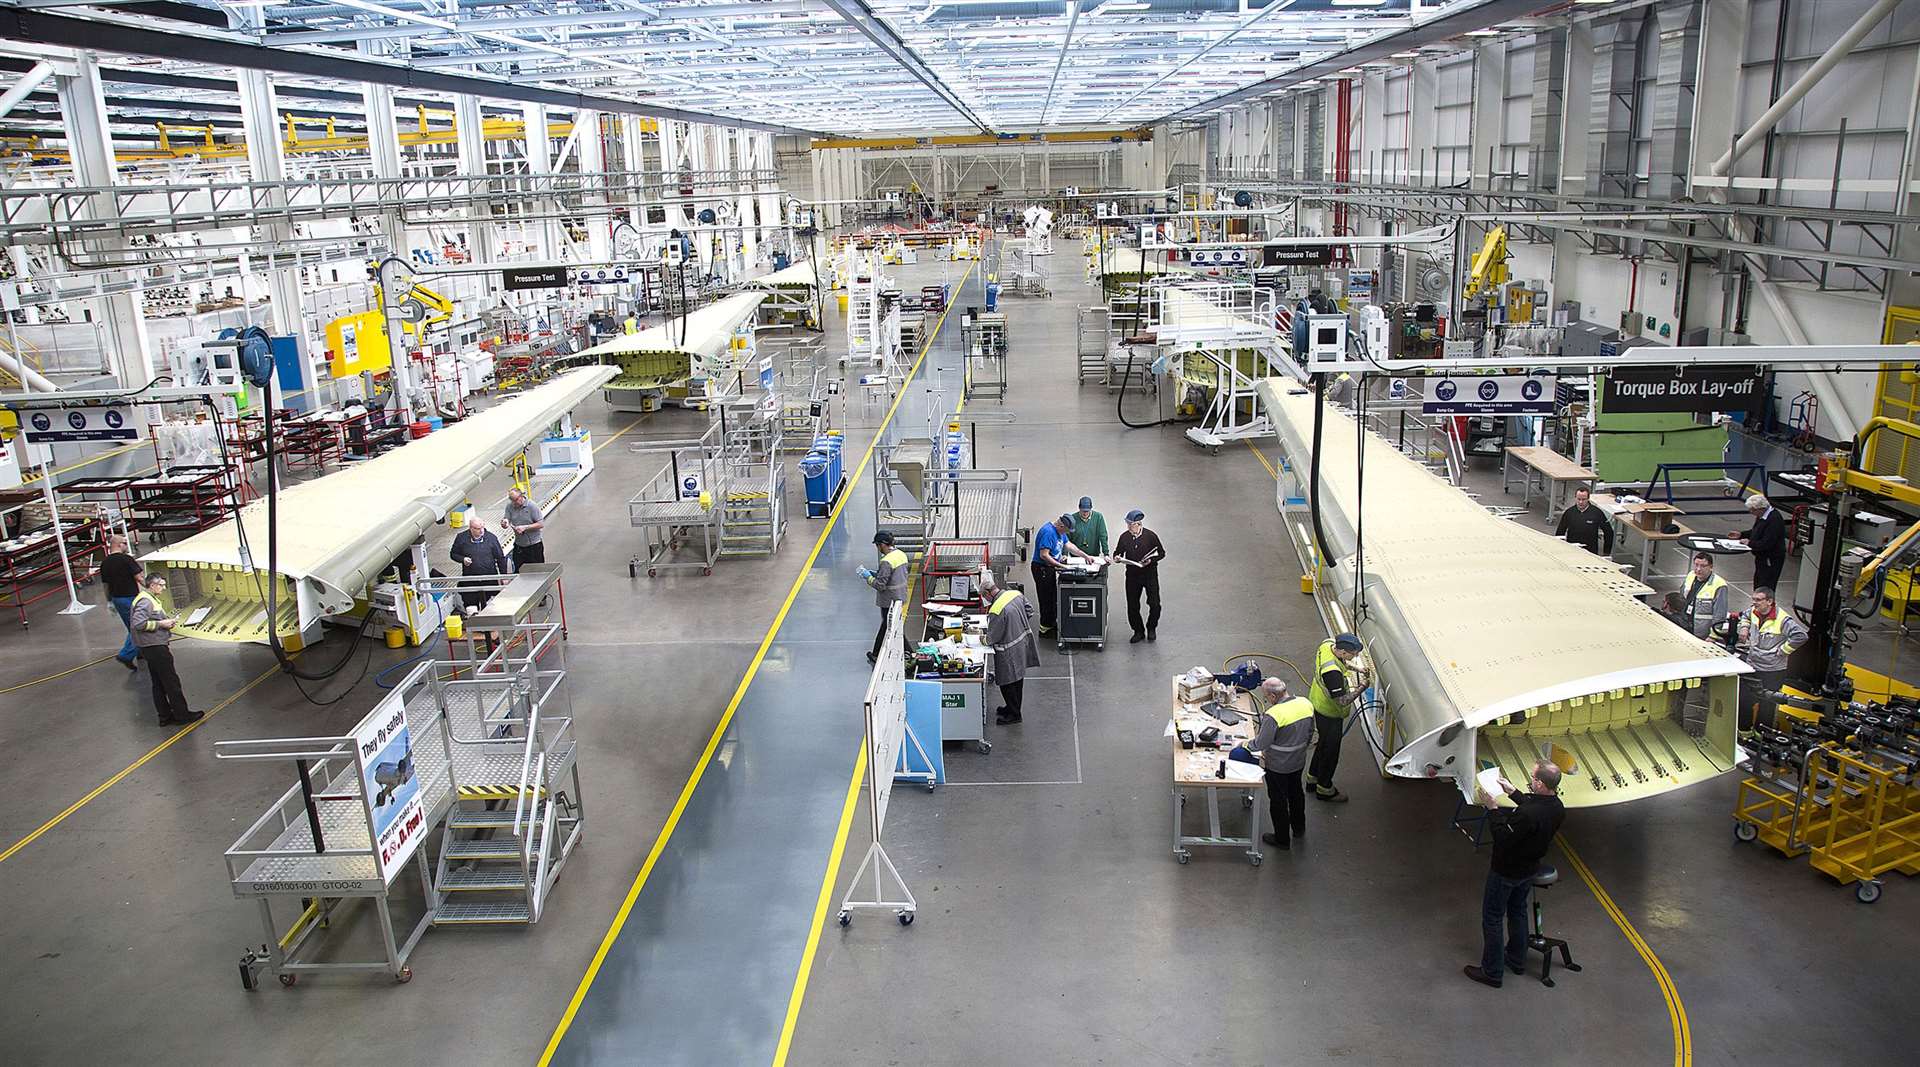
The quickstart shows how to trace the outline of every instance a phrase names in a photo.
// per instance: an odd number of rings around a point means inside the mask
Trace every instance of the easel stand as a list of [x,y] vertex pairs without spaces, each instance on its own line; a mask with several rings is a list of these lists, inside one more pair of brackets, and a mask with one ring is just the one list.
[[[854,909],[891,909],[902,926],[912,925],[918,904],[881,843],[887,806],[895,776],[925,779],[929,791],[935,785],[931,761],[906,722],[904,633],[904,604],[896,604],[890,617],[882,653],[873,670],[865,700],[867,774],[872,841],[841,902],[837,920],[842,927],[850,926]],[[921,772],[902,771],[901,767],[909,742],[917,750],[929,771]],[[872,890],[870,900],[859,897],[870,869]]]

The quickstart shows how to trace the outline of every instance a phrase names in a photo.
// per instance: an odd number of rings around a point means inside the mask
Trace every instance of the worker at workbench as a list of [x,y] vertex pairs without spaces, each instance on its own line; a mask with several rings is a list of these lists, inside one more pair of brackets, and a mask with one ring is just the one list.
[[1369,683],[1366,671],[1349,666],[1361,655],[1364,646],[1356,634],[1342,633],[1321,643],[1316,652],[1313,679],[1308,696],[1315,710],[1314,720],[1318,740],[1306,778],[1318,799],[1342,804],[1349,798],[1334,786],[1333,779],[1337,767],[1346,721],[1353,707],[1360,702]]
[[[498,537],[486,528],[482,519],[476,514],[469,514],[466,528],[454,537],[450,551],[450,558],[461,565],[463,577],[503,575],[510,573],[509,562]],[[471,612],[479,609],[490,599],[496,590],[489,588],[462,589],[461,595],[464,606]]]
[[1739,539],[1752,550],[1754,562],[1754,587],[1772,589],[1776,587],[1784,565],[1786,554],[1787,532],[1786,520],[1770,503],[1766,496],[1757,493],[1746,498],[1746,507],[1753,519],[1753,526]]
[[503,525],[514,533],[514,545],[511,551],[512,571],[516,573],[527,563],[545,563],[543,536],[544,516],[541,508],[532,502],[518,486],[510,487],[507,494],[508,502],[503,513]]
[[1039,634],[1052,634],[1056,622],[1058,575],[1067,557],[1075,555],[1091,559],[1091,554],[1072,543],[1068,536],[1071,526],[1071,517],[1064,514],[1044,525],[1035,533],[1034,550],[1030,566],[1033,578],[1040,619]]
[[[1126,568],[1125,585],[1128,617],[1132,630],[1131,643],[1157,640],[1157,625],[1161,615],[1158,568],[1166,553],[1156,533],[1144,526],[1144,512],[1135,508],[1126,515],[1126,529],[1115,544],[1114,557]],[[1149,611],[1143,620],[1140,603],[1144,593]]]
[[1575,503],[1562,513],[1555,531],[1555,536],[1580,545],[1589,551],[1604,556],[1611,556],[1614,536],[1610,516],[1602,509],[1591,503],[1591,490],[1584,485],[1575,490]]
[[1491,864],[1483,895],[1483,956],[1480,965],[1467,965],[1463,971],[1471,980],[1497,988],[1502,985],[1505,968],[1524,974],[1529,926],[1528,906],[1534,878],[1565,817],[1564,803],[1556,796],[1562,773],[1559,765],[1545,759],[1535,763],[1525,792],[1517,790],[1503,777],[1497,782],[1503,794],[1515,803],[1513,808],[1500,808],[1497,798],[1477,789],[1479,802],[1489,811],[1488,823],[1492,836]]
[[981,579],[983,596],[989,606],[986,642],[990,649],[989,681],[999,688],[1004,703],[994,719],[999,726],[1022,722],[1023,688],[1027,670],[1040,664],[1037,638],[1033,629],[1034,608],[1020,592],[1003,588],[992,571],[985,571]]
[[1261,754],[1274,832],[1263,834],[1262,841],[1284,851],[1290,849],[1290,839],[1304,837],[1305,820],[1302,776],[1314,726],[1314,706],[1308,698],[1291,697],[1285,681],[1268,677],[1251,693],[1258,721],[1249,750]]
[[1694,553],[1691,572],[1682,596],[1687,614],[1685,624],[1697,638],[1710,639],[1714,625],[1729,618],[1731,614],[1728,602],[1729,585],[1716,574],[1712,555],[1703,551]]
[[150,572],[143,577],[141,591],[135,596],[130,611],[130,631],[141,658],[147,663],[158,722],[161,726],[184,725],[200,720],[204,713],[190,711],[169,645],[177,620],[160,604],[168,583],[164,577]]
[[1753,668],[1753,673],[1741,676],[1741,727],[1743,731],[1753,729],[1762,712],[1769,726],[1774,720],[1775,702],[1764,694],[1777,692],[1786,679],[1790,655],[1808,640],[1810,635],[1807,627],[1778,606],[1772,588],[1755,588],[1749,610],[1738,619],[1738,634],[1742,658]]
[[867,583],[876,590],[876,600],[880,614],[879,627],[867,659],[870,664],[875,663],[884,642],[894,604],[904,602],[907,597],[909,566],[907,554],[894,547],[894,534],[882,529],[874,535],[873,542],[880,557],[876,569],[863,574]]
[[1084,495],[1079,501],[1078,509],[1070,518],[1069,541],[1090,556],[1103,556],[1108,554],[1110,545],[1106,523],[1102,514],[1094,510],[1091,498]]

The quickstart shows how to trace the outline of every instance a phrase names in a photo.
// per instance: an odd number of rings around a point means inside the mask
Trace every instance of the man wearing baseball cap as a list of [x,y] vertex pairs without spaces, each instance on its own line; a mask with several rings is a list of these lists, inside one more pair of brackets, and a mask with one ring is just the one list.
[[[1144,526],[1144,512],[1134,508],[1126,516],[1126,527],[1114,547],[1114,557],[1124,565],[1126,570],[1125,588],[1128,617],[1132,630],[1131,643],[1157,640],[1157,625],[1161,615],[1161,602],[1157,569],[1159,564],[1165,557],[1165,551],[1156,533]],[[1148,611],[1143,621],[1140,604],[1143,593],[1146,599]]]
[[873,646],[867,657],[870,664],[876,662],[884,641],[894,604],[906,601],[909,572],[908,558],[905,553],[895,548],[893,534],[885,529],[875,534],[873,542],[879,555],[878,567],[873,571],[862,570],[862,576],[876,592],[876,602],[879,608],[880,620]]
[[1110,545],[1106,523],[1102,514],[1093,510],[1093,503],[1090,497],[1084,496],[1078,501],[1078,510],[1070,516],[1069,541],[1089,556],[1103,556],[1108,554]]
[[1040,621],[1039,634],[1048,635],[1054,632],[1058,607],[1058,576],[1068,555],[1090,556],[1067,538],[1072,522],[1070,515],[1062,515],[1035,531],[1033,552],[1030,564]]
[[1343,732],[1352,708],[1362,700],[1369,681],[1366,670],[1350,666],[1364,648],[1358,635],[1342,633],[1321,643],[1316,653],[1313,677],[1309,698],[1315,709],[1315,728],[1319,738],[1305,779],[1318,799],[1331,802],[1346,802],[1348,798],[1334,786],[1333,779],[1338,763]]

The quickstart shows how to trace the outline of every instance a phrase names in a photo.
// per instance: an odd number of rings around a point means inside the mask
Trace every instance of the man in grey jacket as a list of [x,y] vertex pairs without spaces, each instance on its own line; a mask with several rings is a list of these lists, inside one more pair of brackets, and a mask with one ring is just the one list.
[[874,535],[873,542],[880,557],[876,569],[869,571],[862,569],[862,576],[876,592],[876,602],[879,608],[879,627],[867,659],[870,664],[875,663],[884,642],[894,604],[907,600],[907,588],[910,568],[906,554],[894,547],[894,537],[891,532],[883,530]]
[[139,657],[147,663],[159,725],[163,726],[184,725],[200,720],[204,714],[189,710],[169,645],[177,620],[163,607],[159,598],[165,594],[166,579],[149,571],[143,579],[143,588],[135,597],[129,611],[129,630]]
[[1274,831],[1263,835],[1262,841],[1279,849],[1290,850],[1290,838],[1304,837],[1305,817],[1303,774],[1314,727],[1314,706],[1307,698],[1291,697],[1285,681],[1269,677],[1251,694],[1258,717],[1254,739],[1248,748],[1261,756]]
[[1753,591],[1749,611],[1739,618],[1738,631],[1741,657],[1754,669],[1752,674],[1742,676],[1741,729],[1752,729],[1762,711],[1770,726],[1774,718],[1776,704],[1764,694],[1778,691],[1787,677],[1789,656],[1810,638],[1807,627],[1778,606],[1771,588],[1761,587]]
[[1028,669],[1039,665],[1038,639],[1033,627],[1035,608],[1019,591],[1005,589],[990,570],[981,575],[981,588],[988,607],[987,645],[991,651],[988,680],[999,688],[1004,705],[996,715],[996,725],[1008,725],[1021,723],[1024,681]]

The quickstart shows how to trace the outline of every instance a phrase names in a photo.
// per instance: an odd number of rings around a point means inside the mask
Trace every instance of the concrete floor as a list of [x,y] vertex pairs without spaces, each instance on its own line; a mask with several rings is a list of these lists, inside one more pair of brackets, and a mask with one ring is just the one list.
[[[1499,1051],[1554,1062],[1662,1063],[1675,1056],[1674,1026],[1654,976],[1587,884],[1571,874],[1545,898],[1547,922],[1587,968],[1549,991],[1528,978],[1488,991],[1457,973],[1478,951],[1477,905],[1486,860],[1446,825],[1455,801],[1443,788],[1378,779],[1359,744],[1349,744],[1340,778],[1353,803],[1312,807],[1305,845],[1254,868],[1222,851],[1177,867],[1169,856],[1163,692],[1167,675],[1246,651],[1305,658],[1320,635],[1273,507],[1269,474],[1246,446],[1207,456],[1170,429],[1123,430],[1110,393],[1074,383],[1073,309],[1095,299],[1060,255],[1051,301],[1009,301],[1013,426],[983,428],[979,463],[1025,470],[1028,525],[1090,493],[1113,527],[1136,505],[1169,545],[1159,643],[1042,657],[1022,727],[992,729],[993,754],[949,748],[950,786],[894,794],[886,845],[922,904],[911,929],[872,914],[823,930],[792,1043],[791,1063],[1034,1063],[1461,1062]],[[433,931],[419,944],[410,985],[343,979],[241,992],[234,961],[262,936],[255,911],[228,891],[220,852],[287,782],[279,767],[214,762],[215,739],[339,733],[378,699],[370,682],[328,709],[307,706],[259,649],[183,641],[178,651],[191,700],[215,714],[0,862],[0,1045],[16,1063],[137,1058],[156,1063],[335,1063],[372,1057],[531,1063],[546,1045],[823,526],[797,517],[776,559],[723,561],[712,577],[626,578],[638,541],[622,505],[645,475],[627,440],[685,433],[699,417],[672,411],[634,421],[594,403],[581,413],[600,437],[599,469],[557,512],[548,556],[567,564],[568,656],[591,822],[535,928]],[[1909,1037],[1896,982],[1920,947],[1920,903],[1903,878],[1870,908],[1799,863],[1731,840],[1732,776],[1660,799],[1573,814],[1565,836],[1674,982],[1701,1063],[1892,1062]],[[780,790],[828,782],[844,796],[854,748],[752,742],[725,750],[743,772],[703,779],[608,959],[629,958],[623,981],[603,969],[561,1049],[576,1062],[751,1063],[769,1060],[766,1027],[783,1016],[841,805],[787,802]],[[110,663],[0,697],[0,852],[15,845],[173,735],[154,727],[144,680]],[[107,609],[67,619],[46,610],[0,640],[0,689],[113,651],[120,626]],[[801,618],[768,667],[815,655],[852,659],[871,633],[869,609]],[[720,815],[747,795],[791,841],[764,864],[733,867],[734,893],[699,894],[701,871],[759,847]],[[800,699],[791,670],[763,669],[736,717],[738,737],[767,739]],[[849,583],[872,517],[855,501],[803,588]],[[828,743],[858,735],[858,706],[810,709]],[[758,955],[736,931],[720,952],[684,934],[732,922],[767,932]],[[854,457],[882,413],[854,399]],[[846,844],[843,881],[866,849],[864,816]],[[939,264],[900,270],[909,291],[940,277]],[[401,655],[371,649],[373,670]]]

